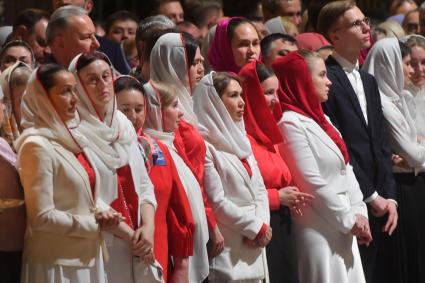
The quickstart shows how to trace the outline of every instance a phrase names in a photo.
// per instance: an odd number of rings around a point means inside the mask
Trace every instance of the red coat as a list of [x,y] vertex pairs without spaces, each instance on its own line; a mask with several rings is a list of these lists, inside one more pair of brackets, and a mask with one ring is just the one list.
[[171,268],[167,268],[170,256],[183,257],[187,257],[193,255],[193,237],[195,226],[190,206],[186,194],[185,190],[180,181],[175,165],[167,147],[161,143],[155,140],[154,142],[159,146],[163,156],[164,164],[153,165],[148,172],[154,187],[155,196],[157,201],[157,206],[155,214],[154,253],[156,258],[163,268],[164,272],[164,279],[166,283],[170,275]]
[[269,147],[259,144],[255,139],[248,135],[250,141],[254,156],[257,161],[264,183],[268,193],[270,210],[280,210],[280,201],[278,191],[282,188],[287,186],[291,184],[292,179],[290,171],[288,167],[282,158],[280,154],[276,151],[272,151]]

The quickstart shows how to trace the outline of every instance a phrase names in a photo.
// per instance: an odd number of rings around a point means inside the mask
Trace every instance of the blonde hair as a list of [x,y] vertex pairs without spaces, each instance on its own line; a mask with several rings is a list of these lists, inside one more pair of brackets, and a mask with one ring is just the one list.
[[175,90],[175,89],[168,85],[160,82],[155,81],[151,81],[157,91],[160,97],[161,109],[163,109],[171,105],[176,98],[177,98],[177,94]]
[[425,38],[423,36],[415,35],[411,35],[406,42],[406,45],[410,48],[412,48],[416,46],[420,47],[424,49],[425,49]]
[[298,28],[291,20],[286,17],[281,17],[281,21],[282,25],[284,28],[287,34],[288,34],[294,37],[300,33]]
[[15,68],[10,76],[9,85],[11,87],[27,85],[29,78],[32,72],[31,69],[25,66],[20,66],[16,68]]
[[314,51],[303,49],[297,51],[299,55],[301,55],[306,63],[311,73],[313,71],[315,67],[315,63],[317,59],[323,60],[323,59],[320,55],[320,54]]
[[392,20],[387,20],[389,21],[382,22],[382,23],[378,25],[378,28],[383,30],[385,35],[385,37],[394,37],[398,39],[403,38],[405,35],[405,33],[401,25],[397,22]]

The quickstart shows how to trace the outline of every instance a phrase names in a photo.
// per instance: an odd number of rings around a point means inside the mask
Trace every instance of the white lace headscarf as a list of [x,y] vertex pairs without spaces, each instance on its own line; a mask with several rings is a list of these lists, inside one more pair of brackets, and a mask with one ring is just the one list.
[[156,81],[172,86],[175,90],[184,115],[184,119],[194,126],[196,127],[197,123],[196,116],[193,111],[193,103],[190,91],[189,76],[189,69],[185,46],[181,34],[177,33],[168,33],[161,36],[153,47],[150,58],[151,65],[150,68],[150,79]]
[[239,122],[234,122],[221,99],[214,86],[212,75],[215,73],[211,71],[211,73],[203,77],[199,83],[193,94],[194,106],[194,110],[197,116],[199,122],[198,129],[204,139],[216,147],[216,149],[237,155],[239,159],[244,159],[252,154],[251,146],[246,135],[243,119]]

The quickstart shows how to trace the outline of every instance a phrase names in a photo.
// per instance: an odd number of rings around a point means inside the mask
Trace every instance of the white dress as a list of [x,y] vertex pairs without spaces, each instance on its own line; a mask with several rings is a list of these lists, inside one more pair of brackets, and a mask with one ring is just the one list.
[[366,204],[362,201],[363,197],[351,166],[345,162],[340,150],[331,139],[314,120],[292,111],[286,111],[278,124],[285,137],[285,146],[288,153],[288,166],[291,170],[295,185],[302,191],[313,194],[315,198],[310,206],[303,207],[303,216],[294,218],[295,226],[295,236],[297,241],[299,276],[299,283],[305,283],[317,282],[324,283],[363,283],[365,279],[358,247],[356,239],[351,232],[357,213],[367,217]]
[[172,133],[161,132],[150,129],[146,129],[145,132],[157,139],[168,147],[169,150],[175,164],[182,184],[185,189],[188,198],[195,224],[194,247],[194,255],[189,257],[189,282],[201,282],[205,280],[209,273],[209,266],[207,249],[206,245],[209,239],[208,227],[201,189],[198,182],[190,169],[179,155],[173,143],[174,139],[174,134]]
[[95,261],[95,265],[91,267],[76,267],[57,265],[47,264],[28,262],[24,262],[22,268],[21,283],[72,283],[106,283],[108,282],[104,267],[102,252],[99,244]]

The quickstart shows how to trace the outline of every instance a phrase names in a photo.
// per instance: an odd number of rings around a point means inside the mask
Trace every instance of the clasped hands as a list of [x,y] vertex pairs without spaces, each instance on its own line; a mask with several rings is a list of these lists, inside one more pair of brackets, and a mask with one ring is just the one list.
[[360,214],[356,214],[356,221],[353,227],[352,227],[351,231],[357,238],[359,246],[360,245],[364,245],[368,246],[371,241],[372,241],[372,237],[368,220],[366,217]]
[[[153,227],[148,227],[145,225],[143,225],[134,231],[130,227],[126,228],[131,235],[129,235],[129,242],[133,255],[139,256],[144,263],[153,263],[155,259],[153,249],[153,242],[154,234]],[[107,231],[112,233],[118,228],[119,223],[126,219],[118,212],[111,208],[112,209],[101,211],[95,212],[95,218],[101,230]]]
[[267,228],[264,234],[261,238],[257,239],[251,240],[245,237],[243,239],[244,244],[252,248],[264,247],[268,245],[268,244],[271,240],[272,236],[272,228],[269,226],[267,226]]

